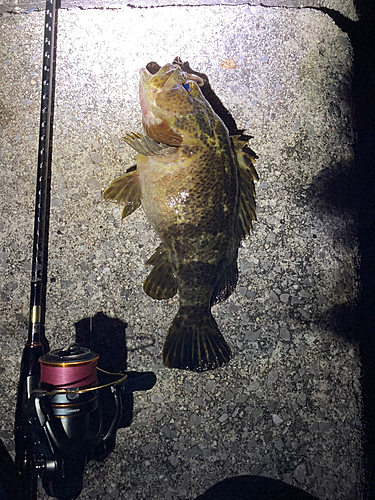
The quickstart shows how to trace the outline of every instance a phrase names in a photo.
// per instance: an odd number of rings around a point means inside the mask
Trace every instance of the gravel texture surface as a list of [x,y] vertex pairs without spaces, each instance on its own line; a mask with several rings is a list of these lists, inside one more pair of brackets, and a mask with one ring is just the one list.
[[[358,500],[363,498],[360,363],[352,316],[359,292],[355,214],[349,200],[355,141],[351,103],[352,53],[350,42],[327,15],[314,10],[242,6],[185,6],[157,9],[85,10],[60,10],[59,15],[46,329],[51,348],[61,347],[75,340],[75,323],[99,313],[126,323],[125,336],[128,369],[155,372],[158,381],[152,391],[135,393],[132,425],[119,430],[116,450],[102,463],[91,462],[86,469],[82,499],[192,499],[222,479],[243,474],[259,475],[282,480],[324,500]],[[235,293],[212,311],[233,352],[233,360],[223,368],[201,374],[165,369],[160,356],[166,331],[176,312],[178,298],[157,303],[143,292],[142,283],[148,272],[144,261],[151,256],[159,241],[140,208],[122,223],[121,208],[103,201],[102,190],[134,162],[134,154],[120,139],[127,131],[139,129],[141,116],[138,95],[138,70],[150,61],[170,62],[179,54],[191,67],[208,75],[212,87],[241,128],[254,137],[249,145],[258,153],[257,220],[252,234],[239,250],[239,281]],[[10,452],[13,448],[12,428],[19,363],[27,332],[41,77],[41,66],[44,12],[4,14],[0,17],[0,163],[1,167],[0,240],[0,365],[1,437]]]

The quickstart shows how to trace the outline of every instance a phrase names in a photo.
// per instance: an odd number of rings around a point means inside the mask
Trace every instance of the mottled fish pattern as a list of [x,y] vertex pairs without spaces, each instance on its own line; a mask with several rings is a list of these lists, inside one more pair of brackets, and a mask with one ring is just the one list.
[[140,71],[140,101],[142,112],[143,133],[130,133],[123,140],[138,152],[136,167],[112,183],[104,192],[104,199],[124,204],[123,217],[128,216],[141,205],[148,219],[162,241],[146,264],[154,266],[144,283],[144,291],[153,299],[168,299],[179,293],[179,309],[168,331],[163,350],[163,359],[166,367],[202,371],[222,366],[230,360],[231,351],[211,313],[211,306],[229,296],[236,286],[238,274],[237,259],[240,240],[248,235],[255,219],[255,196],[254,181],[258,179],[253,163],[255,157],[245,141],[238,136],[230,137],[227,128],[204,97],[199,87],[203,80],[182,70],[179,59],[162,67],[153,63]]

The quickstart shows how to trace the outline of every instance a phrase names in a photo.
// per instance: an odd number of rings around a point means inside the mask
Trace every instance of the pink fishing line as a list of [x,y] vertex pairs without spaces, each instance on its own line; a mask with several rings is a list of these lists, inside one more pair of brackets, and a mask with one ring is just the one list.
[[41,361],[41,376],[40,381],[41,383],[51,385],[57,388],[82,388],[97,382],[97,373],[96,373],[98,357],[88,361],[69,363],[62,363],[60,364]]

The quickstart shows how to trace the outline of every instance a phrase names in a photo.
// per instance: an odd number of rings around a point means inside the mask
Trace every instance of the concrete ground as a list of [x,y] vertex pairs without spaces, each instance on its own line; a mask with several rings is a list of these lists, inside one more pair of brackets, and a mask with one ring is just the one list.
[[[81,499],[193,499],[222,479],[245,474],[279,479],[323,500],[364,500],[365,496],[360,352],[353,314],[359,299],[359,250],[355,209],[350,202],[354,160],[355,133],[352,96],[353,52],[350,40],[327,13],[308,7],[330,7],[353,22],[358,18],[351,1],[296,2],[287,1],[250,5],[233,2],[223,5],[187,5],[141,8],[114,5],[106,10],[81,8],[69,1],[59,9],[46,331],[51,348],[62,347],[76,340],[76,323],[99,312],[126,323],[125,338],[128,370],[154,371],[158,380],[152,391],[135,393],[132,425],[119,430],[116,450],[102,463],[90,462],[86,469]],[[256,185],[258,223],[239,251],[239,283],[231,298],[213,308],[214,315],[233,352],[233,360],[223,368],[199,374],[164,368],[161,356],[165,333],[177,310],[178,298],[157,303],[143,292],[142,283],[149,271],[144,261],[151,256],[159,241],[140,208],[122,223],[120,207],[102,201],[102,191],[132,164],[135,155],[120,139],[127,131],[139,129],[141,117],[138,95],[138,70],[153,59],[162,65],[178,55],[193,68],[208,75],[212,87],[236,121],[238,127],[254,137],[249,144],[259,157],[256,166],[261,181]],[[44,11],[36,3],[29,12],[25,4],[4,4],[0,4],[0,135],[1,189],[0,220],[1,438],[10,452],[14,449],[13,424],[19,363],[27,332],[39,118]],[[40,490],[40,499],[48,497]]]

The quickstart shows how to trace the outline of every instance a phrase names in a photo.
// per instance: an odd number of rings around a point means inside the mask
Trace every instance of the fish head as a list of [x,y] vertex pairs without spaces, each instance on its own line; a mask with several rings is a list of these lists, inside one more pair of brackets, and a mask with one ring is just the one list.
[[196,80],[193,76],[186,73],[176,64],[167,64],[153,74],[144,68],[140,70],[140,84],[139,88],[143,127],[147,135],[158,142],[173,146],[179,146],[183,144],[195,145],[213,136],[213,124],[217,117],[203,95]]

